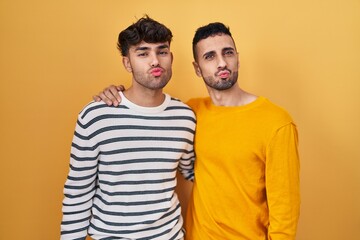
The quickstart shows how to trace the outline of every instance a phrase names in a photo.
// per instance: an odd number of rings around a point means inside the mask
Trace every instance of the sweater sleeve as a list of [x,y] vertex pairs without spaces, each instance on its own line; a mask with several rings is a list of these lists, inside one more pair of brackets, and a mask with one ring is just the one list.
[[191,116],[189,116],[193,119],[191,122],[188,126],[190,130],[185,138],[187,139],[187,143],[185,147],[184,151],[179,162],[178,169],[183,176],[186,180],[193,181],[194,179],[194,163],[195,159],[194,142],[194,137],[196,125],[196,118],[195,114],[191,111]]
[[194,165],[195,155],[192,143],[191,145],[191,149],[188,153],[183,155],[182,160],[181,158],[179,164],[178,168],[180,172],[184,177],[187,180],[193,181],[194,179]]
[[61,239],[86,239],[91,214],[92,200],[95,193],[96,186],[98,158],[99,152],[97,147],[91,140],[88,134],[86,125],[82,124],[80,115],[79,117],[76,126],[71,148],[70,161],[70,168],[64,188],[64,195],[62,211],[63,215],[61,225]]
[[268,147],[266,155],[266,189],[269,212],[269,217],[268,240],[294,240],[295,238],[299,215],[300,203],[300,191],[299,170],[300,168],[298,152],[298,138],[296,126],[292,123],[290,123],[277,130]]

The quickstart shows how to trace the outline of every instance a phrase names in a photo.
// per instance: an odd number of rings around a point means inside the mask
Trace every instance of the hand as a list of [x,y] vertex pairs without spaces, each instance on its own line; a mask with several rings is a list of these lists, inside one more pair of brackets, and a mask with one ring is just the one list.
[[98,95],[94,95],[93,98],[94,101],[98,102],[102,100],[103,101],[108,105],[110,106],[112,105],[117,106],[120,104],[121,100],[121,98],[118,92],[119,91],[124,91],[125,89],[126,88],[122,85],[117,86],[113,85],[110,85],[110,86],[106,88],[101,92],[100,91]]

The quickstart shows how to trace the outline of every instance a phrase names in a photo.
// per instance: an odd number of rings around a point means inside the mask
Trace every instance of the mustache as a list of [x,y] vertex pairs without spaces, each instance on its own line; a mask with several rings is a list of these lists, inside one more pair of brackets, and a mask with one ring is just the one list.
[[227,68],[222,68],[224,69],[219,69],[216,73],[215,71],[215,76],[218,76],[220,72],[227,71],[231,74],[233,72]]
[[148,70],[151,72],[156,69],[161,69],[163,72],[165,69],[159,66],[155,66],[157,67],[152,67]]

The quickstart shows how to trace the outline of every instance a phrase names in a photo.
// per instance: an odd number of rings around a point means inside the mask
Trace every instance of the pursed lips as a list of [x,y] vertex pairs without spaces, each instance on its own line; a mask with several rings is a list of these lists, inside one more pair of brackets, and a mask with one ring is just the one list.
[[222,70],[220,71],[215,75],[218,76],[221,78],[225,78],[229,77],[230,73],[230,71],[228,70]]
[[163,69],[158,67],[156,68],[151,69],[150,73],[154,76],[156,77],[160,76],[163,72]]

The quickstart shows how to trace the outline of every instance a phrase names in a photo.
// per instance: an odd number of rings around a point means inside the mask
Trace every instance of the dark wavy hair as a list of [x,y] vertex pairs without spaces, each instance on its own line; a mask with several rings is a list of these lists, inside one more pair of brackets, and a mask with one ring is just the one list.
[[194,60],[197,60],[196,53],[196,46],[199,41],[207,38],[211,36],[219,35],[223,34],[228,35],[232,38],[232,35],[230,31],[230,28],[226,26],[222,23],[218,22],[214,22],[202,27],[198,28],[195,33],[192,44],[193,54]]
[[123,56],[127,56],[129,51],[130,47],[138,44],[142,41],[149,43],[156,43],[167,42],[171,42],[173,36],[171,30],[164,25],[152,19],[147,15],[141,18],[136,22],[131,25],[120,33],[118,37],[118,41],[117,46],[122,55]]

